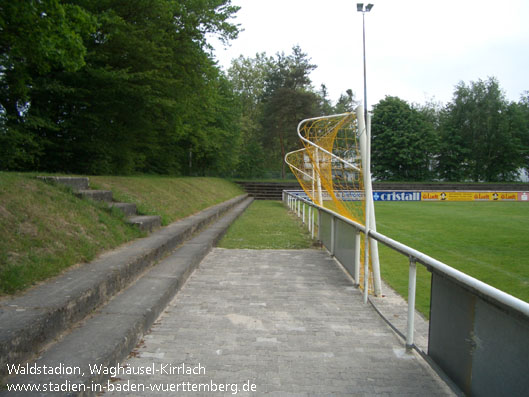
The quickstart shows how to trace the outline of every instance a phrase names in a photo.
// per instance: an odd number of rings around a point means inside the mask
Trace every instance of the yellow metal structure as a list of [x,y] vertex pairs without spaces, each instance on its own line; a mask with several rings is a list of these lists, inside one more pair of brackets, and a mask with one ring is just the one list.
[[[314,203],[338,213],[343,216],[365,226],[366,220],[366,202],[365,197],[363,164],[360,141],[360,135],[366,133],[365,129],[360,131],[356,113],[346,113],[338,115],[328,116],[304,120],[298,125],[298,133],[304,148],[288,153],[285,159],[305,192]],[[362,264],[365,259],[365,240],[362,234],[361,252]],[[364,286],[364,268],[360,272],[360,280],[356,280],[360,286]],[[372,290],[372,277],[369,277],[369,290]],[[368,271],[371,276],[373,271]],[[369,266],[371,270],[371,260]]]

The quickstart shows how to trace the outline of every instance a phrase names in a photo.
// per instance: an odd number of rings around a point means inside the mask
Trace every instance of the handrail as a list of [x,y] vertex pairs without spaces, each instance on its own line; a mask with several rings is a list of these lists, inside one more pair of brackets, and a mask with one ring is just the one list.
[[520,312],[526,316],[529,316],[529,303],[526,302],[477,279],[423,253],[388,237],[378,232],[369,231],[369,236],[400,253],[407,256],[415,258],[417,262],[430,267],[454,279],[478,292],[484,296],[497,301],[510,308]]
[[[515,297],[458,270],[421,252],[373,230],[369,230],[366,237],[374,239],[402,254],[409,257],[410,261],[409,286],[408,299],[408,321],[406,341],[407,347],[411,348],[413,344],[414,314],[415,306],[415,276],[416,272],[415,263],[417,262],[451,278],[463,285],[477,292],[486,298],[498,302],[512,310],[516,311],[524,316],[529,317],[529,303]],[[329,209],[319,205],[304,197],[297,195],[295,191],[288,191],[284,191],[288,197],[289,203],[292,201],[299,201],[316,208],[352,226],[359,231],[366,234],[366,228],[362,225],[335,212]]]

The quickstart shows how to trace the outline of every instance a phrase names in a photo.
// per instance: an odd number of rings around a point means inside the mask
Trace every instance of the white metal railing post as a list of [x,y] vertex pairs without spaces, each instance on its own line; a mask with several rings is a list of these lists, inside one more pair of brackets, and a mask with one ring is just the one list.
[[408,297],[408,312],[407,325],[406,348],[411,349],[414,344],[414,322],[415,306],[416,284],[416,259],[410,255],[409,268],[409,274]]
[[305,224],[305,203],[303,200],[303,202],[302,206],[303,204],[302,217],[302,223]]
[[331,255],[334,256],[335,254],[335,227],[336,223],[335,218],[333,215],[331,218],[331,244],[330,251]]
[[318,208],[318,234],[317,232],[318,241],[321,241],[321,210],[322,209]]
[[314,238],[314,224],[315,212],[313,207],[311,221],[312,225],[311,236],[313,240]]
[[297,216],[300,217],[301,215],[301,200],[297,199]]
[[361,255],[361,234],[359,230],[355,228],[355,234],[354,257],[354,279],[357,287],[360,283],[360,277]]
[[312,207],[313,206],[309,205],[308,212],[308,231],[311,232],[311,228],[312,224],[311,219],[312,211]]

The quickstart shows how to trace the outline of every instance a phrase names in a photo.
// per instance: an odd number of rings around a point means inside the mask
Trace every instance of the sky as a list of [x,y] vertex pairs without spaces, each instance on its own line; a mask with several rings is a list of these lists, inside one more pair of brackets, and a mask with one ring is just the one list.
[[[409,0],[405,1],[387,0],[372,0],[374,5],[370,12],[365,14],[368,109],[387,95],[396,96],[411,103],[423,104],[432,101],[444,104],[452,100],[455,86],[462,81],[468,84],[472,81],[485,80],[489,77],[496,77],[508,100],[518,101],[522,93],[529,90],[529,0]],[[240,24],[242,31],[238,38],[225,47],[215,40],[210,41],[215,48],[214,54],[223,70],[229,68],[231,60],[239,56],[254,57],[256,53],[265,52],[270,56],[283,52],[288,55],[294,45],[299,45],[318,67],[311,75],[313,86],[318,89],[322,83],[326,85],[330,99],[334,102],[350,87],[358,100],[363,100],[362,13],[357,12],[356,2],[349,0],[232,0],[232,4],[241,7],[232,23]]]

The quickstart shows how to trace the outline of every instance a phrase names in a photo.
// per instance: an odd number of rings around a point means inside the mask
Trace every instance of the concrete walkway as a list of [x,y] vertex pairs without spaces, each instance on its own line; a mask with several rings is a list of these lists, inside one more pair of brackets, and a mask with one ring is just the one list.
[[281,396],[334,395],[453,395],[452,391],[416,353],[407,353],[401,341],[370,305],[363,305],[360,291],[355,288],[339,266],[324,250],[236,250],[214,249],[204,260],[126,361],[118,372],[105,395],[167,395],[167,391],[180,392],[188,390],[194,395],[277,395]]

